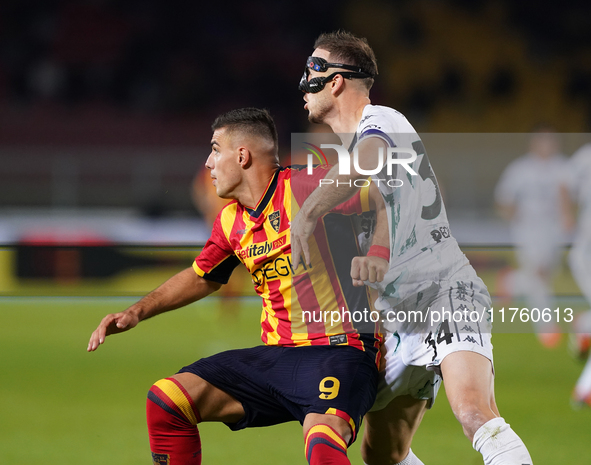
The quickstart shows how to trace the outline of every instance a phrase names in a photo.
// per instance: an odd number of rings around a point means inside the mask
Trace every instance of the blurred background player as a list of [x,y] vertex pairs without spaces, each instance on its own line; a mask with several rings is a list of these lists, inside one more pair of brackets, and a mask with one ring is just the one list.
[[[367,177],[361,170],[376,170],[379,150],[385,152],[387,148],[401,147],[397,157],[409,159],[406,165],[395,164],[390,174],[386,167],[372,176],[386,204],[389,245],[380,255],[355,259],[351,270],[354,281],[370,278],[371,272],[384,264],[388,267],[386,277],[379,285],[380,298],[377,303],[385,316],[395,311],[407,315],[414,310],[428,315],[430,308],[475,312],[482,317],[481,324],[463,319],[460,325],[447,320],[435,325],[419,322],[414,325],[397,325],[396,319],[384,324],[391,334],[386,340],[386,365],[381,377],[376,404],[366,416],[366,427],[362,447],[362,457],[367,465],[397,464],[418,465],[423,464],[409,447],[426,410],[433,404],[442,376],[451,408],[475,450],[481,453],[486,465],[531,464],[531,458],[523,442],[499,414],[494,397],[494,378],[490,320],[485,317],[491,303],[485,285],[476,275],[451,234],[436,179],[418,134],[402,114],[391,108],[371,104],[368,94],[377,73],[376,57],[366,40],[343,31],[321,35],[315,42],[313,55],[308,57],[299,88],[303,93],[310,122],[328,124],[339,137],[349,153],[359,152],[358,164],[352,164],[349,174],[340,174],[341,165],[333,167],[325,179],[334,181],[318,188],[309,196],[292,222],[292,255],[295,265],[302,255],[305,263],[309,262],[308,239],[314,230],[317,218],[358,191],[354,182]],[[411,146],[414,151],[414,159],[409,160]]]
[[[558,135],[549,126],[540,126],[530,137],[528,153],[511,162],[503,172],[495,190],[495,199],[497,210],[502,217],[510,222],[512,239],[515,246],[518,270],[504,271],[499,275],[499,291],[504,298],[512,299],[518,296],[524,296],[527,308],[552,309],[554,304],[552,286],[553,277],[559,263],[566,233],[571,230],[573,222],[566,193],[567,158],[560,153],[560,143]],[[539,322],[533,325],[540,341],[545,347],[555,347],[561,340],[560,328],[556,324]]]
[[[569,161],[569,186],[572,197],[578,206],[578,220],[572,247],[569,256],[569,263],[573,275],[588,304],[591,304],[591,142],[580,148]],[[577,356],[581,359],[586,361],[585,367],[576,384],[573,394],[573,402],[575,406],[591,405],[591,357],[590,353],[591,339],[591,309],[575,317],[571,343]]]

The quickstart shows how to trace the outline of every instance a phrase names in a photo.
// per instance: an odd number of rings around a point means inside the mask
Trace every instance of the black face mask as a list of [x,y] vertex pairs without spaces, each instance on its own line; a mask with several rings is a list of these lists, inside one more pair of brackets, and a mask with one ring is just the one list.
[[[344,78],[349,79],[359,79],[372,78],[375,76],[359,67],[340,63],[329,63],[323,58],[310,56],[307,60],[306,68],[299,84],[299,90],[305,93],[316,93],[321,91],[327,83],[331,81],[336,75],[340,75]],[[320,72],[325,72],[330,68],[339,68],[349,70],[344,72],[342,71],[335,72],[327,76],[308,79],[311,69]]]

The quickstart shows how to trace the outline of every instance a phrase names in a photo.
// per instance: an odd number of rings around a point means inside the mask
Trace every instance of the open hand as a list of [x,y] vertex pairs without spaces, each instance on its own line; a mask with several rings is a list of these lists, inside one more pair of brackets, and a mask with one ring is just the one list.
[[135,327],[139,323],[139,318],[132,312],[126,311],[121,313],[110,314],[103,318],[103,319],[95,331],[91,335],[87,349],[88,352],[95,351],[100,345],[104,343],[106,336],[126,331]]
[[[316,225],[316,221],[308,218],[300,210],[293,219],[290,224],[292,265],[294,272],[298,267],[300,262],[310,265],[310,253],[308,244],[308,240],[313,233]],[[301,259],[303,254],[303,261]]]

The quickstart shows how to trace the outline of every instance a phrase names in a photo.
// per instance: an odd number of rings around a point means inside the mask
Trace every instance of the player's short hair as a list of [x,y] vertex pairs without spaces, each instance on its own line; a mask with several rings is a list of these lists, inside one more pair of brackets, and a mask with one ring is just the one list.
[[232,132],[236,131],[246,134],[264,138],[272,142],[276,150],[278,146],[278,133],[273,119],[268,110],[250,107],[232,110],[217,117],[212,124],[212,130],[214,131],[218,129],[225,128]]
[[[315,40],[314,49],[319,48],[330,52],[330,61],[357,66],[374,76],[378,74],[377,60],[373,51],[369,45],[367,39],[358,37],[351,33],[343,30],[322,34]],[[374,78],[367,78],[362,80],[368,90],[373,86]]]

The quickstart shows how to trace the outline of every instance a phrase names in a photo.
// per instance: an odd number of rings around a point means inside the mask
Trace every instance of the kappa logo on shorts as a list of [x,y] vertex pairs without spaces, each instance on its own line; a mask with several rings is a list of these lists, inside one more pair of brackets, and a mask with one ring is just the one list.
[[462,331],[470,332],[475,333],[477,332],[471,327],[467,325],[464,325],[464,327],[459,330]]
[[170,456],[167,454],[160,454],[152,453],[152,457],[153,463],[155,465],[169,465],[170,463]]
[[279,210],[272,212],[268,217],[270,223],[274,230],[278,233],[280,229],[280,214]]

